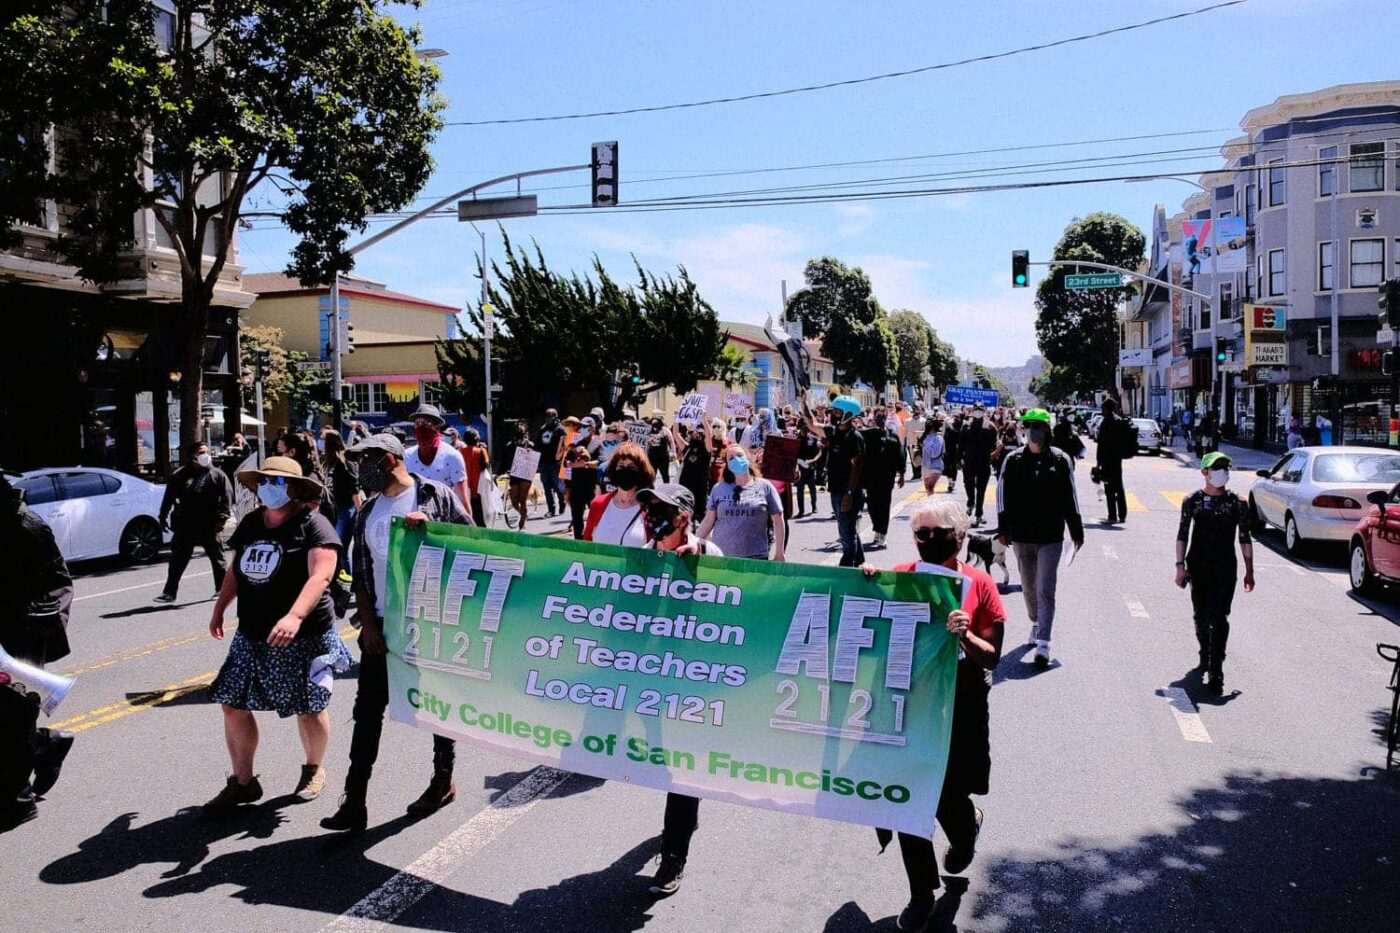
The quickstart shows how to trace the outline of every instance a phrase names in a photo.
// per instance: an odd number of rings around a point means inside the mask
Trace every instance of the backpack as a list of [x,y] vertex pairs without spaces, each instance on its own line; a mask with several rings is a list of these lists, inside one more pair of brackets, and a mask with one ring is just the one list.
[[1138,450],[1138,429],[1129,419],[1121,419],[1118,442],[1120,447],[1119,452],[1121,459],[1130,459],[1136,457]]

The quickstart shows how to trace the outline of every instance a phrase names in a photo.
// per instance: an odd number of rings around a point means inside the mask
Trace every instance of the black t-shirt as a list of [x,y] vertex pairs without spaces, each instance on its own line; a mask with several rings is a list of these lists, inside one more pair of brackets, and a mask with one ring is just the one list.
[[[694,491],[699,490],[703,493],[708,494],[711,460],[711,454],[703,443],[697,444],[687,444],[682,457],[682,464],[679,479],[679,483]],[[697,496],[697,505],[704,497]]]
[[330,459],[329,464],[328,477],[333,501],[337,510],[353,508],[355,495],[358,491],[358,469],[355,464],[348,462],[342,463],[336,459]]
[[[278,621],[289,612],[309,578],[309,551],[318,547],[342,548],[333,526],[318,511],[305,512],[275,528],[268,528],[264,521],[265,509],[259,508],[245,517],[239,524],[229,543],[235,554],[233,567],[237,580],[239,630],[256,642],[264,641]],[[330,628],[333,618],[332,600],[327,589],[304,620],[298,632],[298,639],[318,638]]]
[[857,457],[865,457],[865,443],[859,432],[853,429],[842,431],[833,426],[826,427],[828,442],[827,487],[832,492],[849,492],[853,460]]
[[535,447],[540,453],[540,466],[556,463],[556,456],[559,440],[563,434],[562,425],[556,421],[542,427],[535,435]]
[[1178,534],[1178,541],[1189,542],[1187,561],[1192,564],[1202,563],[1235,566],[1235,538],[1243,545],[1251,542],[1246,504],[1238,495],[1228,491],[1216,496],[1207,495],[1203,490],[1198,490],[1183,501]]

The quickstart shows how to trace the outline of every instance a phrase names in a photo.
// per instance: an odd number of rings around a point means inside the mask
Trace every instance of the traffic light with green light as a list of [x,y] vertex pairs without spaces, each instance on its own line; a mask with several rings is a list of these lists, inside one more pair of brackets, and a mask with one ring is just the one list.
[[1025,250],[1015,250],[1012,254],[1012,285],[1019,288],[1028,287],[1029,281],[1029,252]]
[[1215,356],[1217,363],[1224,363],[1228,361],[1229,354],[1227,338],[1216,338],[1215,343],[1216,350]]

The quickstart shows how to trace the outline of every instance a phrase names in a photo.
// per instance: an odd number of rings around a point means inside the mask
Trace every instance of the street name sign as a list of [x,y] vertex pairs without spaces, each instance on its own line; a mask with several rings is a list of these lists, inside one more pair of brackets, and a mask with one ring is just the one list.
[[976,387],[960,386],[948,386],[945,390],[945,401],[950,404],[971,405],[981,404],[987,407],[996,407],[1000,397],[998,390]]
[[1067,289],[1076,290],[1116,288],[1124,286],[1122,273],[1096,273],[1094,274],[1086,274],[1066,275],[1063,286]]
[[515,197],[502,197],[462,200],[458,202],[458,221],[484,220],[516,217],[533,216],[537,214],[537,196],[533,195]]

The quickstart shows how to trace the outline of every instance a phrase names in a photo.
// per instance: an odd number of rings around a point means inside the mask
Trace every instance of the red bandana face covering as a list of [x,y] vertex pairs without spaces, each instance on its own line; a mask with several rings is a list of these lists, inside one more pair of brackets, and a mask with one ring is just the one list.
[[441,434],[434,427],[427,425],[415,426],[414,432],[416,440],[421,448],[428,449],[436,451],[441,441]]

